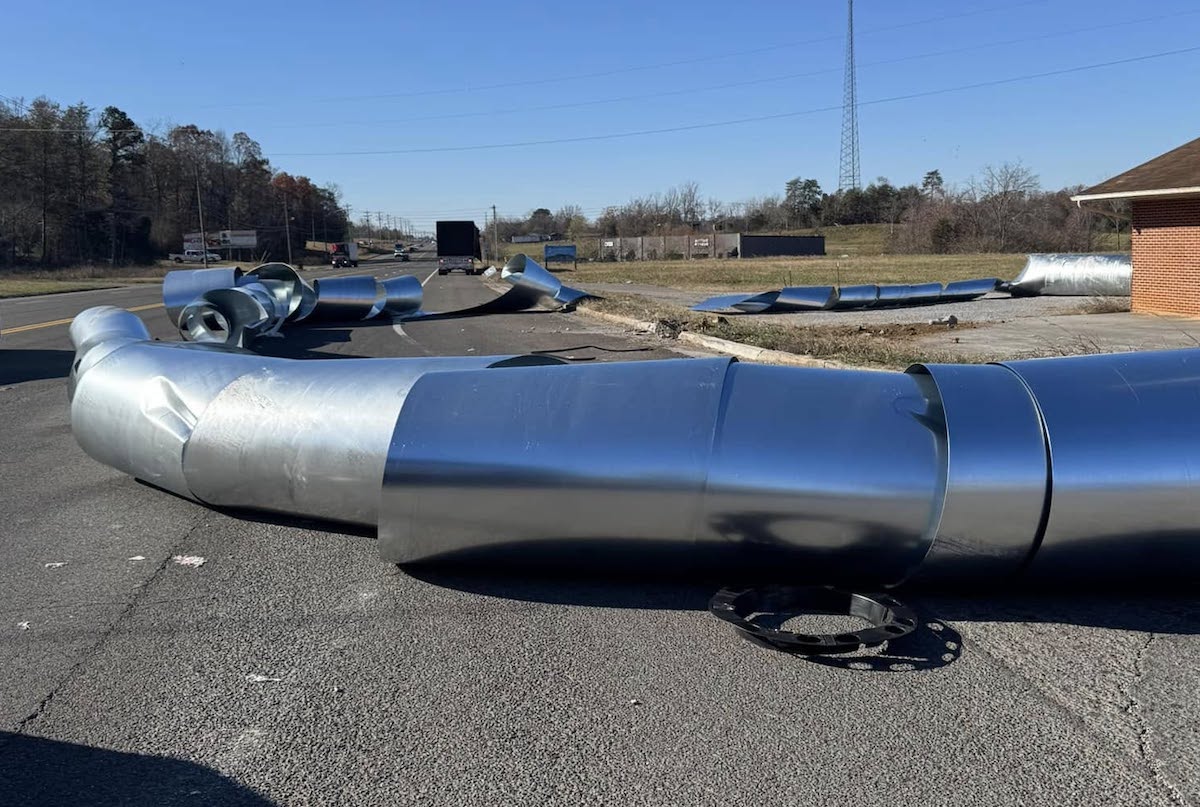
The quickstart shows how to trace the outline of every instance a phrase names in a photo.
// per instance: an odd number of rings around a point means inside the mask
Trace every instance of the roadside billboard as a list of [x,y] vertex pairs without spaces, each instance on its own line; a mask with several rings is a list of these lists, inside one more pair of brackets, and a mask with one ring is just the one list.
[[221,247],[228,248],[242,248],[253,249],[257,247],[257,234],[256,230],[221,230],[218,235],[219,243]]
[[[257,230],[222,230],[215,233],[211,232],[207,233],[207,249],[211,250],[230,249],[255,249],[257,245]],[[197,232],[184,233],[184,249],[193,249],[198,250],[202,248],[202,242],[201,233]]]
[[548,264],[553,261],[571,262],[574,264],[577,260],[577,248],[575,244],[567,245],[548,245],[544,245],[543,263]]
[[190,233],[185,233],[183,237],[184,250],[200,250],[206,248],[209,250],[219,249],[222,245],[217,233],[207,233],[207,243],[203,240],[200,232],[194,232]]

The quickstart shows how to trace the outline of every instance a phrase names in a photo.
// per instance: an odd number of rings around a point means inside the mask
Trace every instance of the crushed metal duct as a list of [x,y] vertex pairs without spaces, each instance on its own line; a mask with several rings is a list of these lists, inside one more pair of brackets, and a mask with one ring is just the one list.
[[586,292],[563,285],[555,276],[535,261],[524,254],[518,254],[508,261],[501,271],[501,277],[513,286],[498,297],[484,303],[464,309],[444,312],[416,312],[401,318],[406,319],[445,319],[467,317],[496,313],[508,313],[526,310],[539,305],[549,304],[563,310],[571,310],[581,299],[595,297]]
[[381,281],[372,276],[355,276],[315,279],[311,287],[288,264],[264,264],[247,273],[235,268],[171,271],[163,279],[164,306],[170,319],[186,340],[243,347],[263,335],[277,333],[285,322],[359,321],[385,314],[402,320],[469,317],[492,313],[521,311],[549,301],[565,311],[590,294],[566,286],[533,260],[519,254],[505,266],[502,275],[513,287],[499,297],[479,305],[447,312],[428,312],[421,310],[423,290],[419,279],[408,275]]
[[71,379],[71,423],[78,443],[93,458],[156,486],[209,505],[250,508],[374,526],[384,463],[397,416],[412,383],[425,372],[555,364],[562,360],[541,356],[443,357],[403,359],[296,360],[265,357],[223,345],[155,342],[135,315],[107,306],[84,311],[71,325],[78,367]]
[[129,313],[108,307],[83,312],[70,327],[78,358],[72,373],[72,428],[79,443],[92,458],[176,493],[215,506],[243,507],[377,526],[381,558],[397,563],[448,562],[658,570],[736,569],[794,583],[881,585],[937,580],[1129,581],[1200,574],[1200,532],[1195,461],[1200,454],[1200,350],[1096,355],[979,365],[921,365],[891,373],[764,366],[723,359],[684,359],[590,365],[510,366],[549,360],[492,358],[296,360],[266,358],[222,346],[151,342],[143,324]]
[[1131,296],[1132,269],[1131,256],[1127,254],[1030,254],[1022,271],[1015,280],[1002,285],[1002,289],[1016,296],[1048,295],[1069,296]]
[[959,281],[947,284],[931,283],[912,285],[874,285],[790,287],[756,294],[735,294],[712,297],[692,307],[693,311],[718,312],[732,309],[745,313],[787,313],[816,310],[844,310],[874,307],[882,308],[966,301],[986,295],[997,288],[1000,280],[993,278]]
[[235,287],[244,274],[240,268],[231,267],[205,269],[177,270],[167,272],[163,279],[162,288],[164,308],[172,324],[178,327],[183,309],[208,291]]
[[745,313],[782,313],[811,310],[823,310],[831,307],[838,297],[836,287],[786,287],[780,290],[751,295],[737,294],[714,297],[692,307],[692,311],[719,311],[732,308]]

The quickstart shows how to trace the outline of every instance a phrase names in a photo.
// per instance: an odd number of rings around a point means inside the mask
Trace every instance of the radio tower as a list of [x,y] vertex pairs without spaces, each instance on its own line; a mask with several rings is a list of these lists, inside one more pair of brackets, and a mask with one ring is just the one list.
[[848,0],[848,18],[844,83],[844,92],[838,190],[845,190],[861,187],[856,91],[856,82],[853,23],[853,0]]

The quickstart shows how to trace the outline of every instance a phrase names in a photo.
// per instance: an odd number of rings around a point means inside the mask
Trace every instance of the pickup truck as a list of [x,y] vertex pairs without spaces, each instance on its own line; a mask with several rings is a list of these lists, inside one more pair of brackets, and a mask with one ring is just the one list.
[[218,254],[211,252],[205,253],[200,250],[186,250],[182,253],[173,253],[169,254],[168,258],[176,263],[191,262],[204,263],[206,258],[209,263],[219,262],[221,258]]

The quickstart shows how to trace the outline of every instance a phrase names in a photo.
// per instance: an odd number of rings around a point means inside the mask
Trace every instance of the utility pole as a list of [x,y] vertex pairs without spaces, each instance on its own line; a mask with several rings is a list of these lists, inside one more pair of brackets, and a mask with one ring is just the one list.
[[198,170],[195,173],[199,223],[201,236],[201,247],[203,266],[206,270],[208,267],[208,254],[206,233],[205,228]]
[[366,224],[367,232],[366,234],[368,239],[373,238],[372,226],[371,221],[371,211],[365,209],[364,214]]
[[498,235],[498,224],[496,207],[493,203],[492,208],[493,249],[495,253],[492,260],[498,262],[500,257]]
[[292,247],[290,237],[290,222],[288,209],[286,191],[283,196],[283,200],[285,224],[285,237],[287,248],[288,264],[292,265]]

